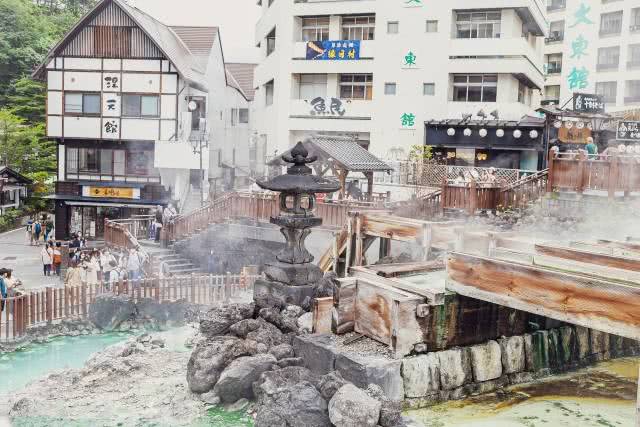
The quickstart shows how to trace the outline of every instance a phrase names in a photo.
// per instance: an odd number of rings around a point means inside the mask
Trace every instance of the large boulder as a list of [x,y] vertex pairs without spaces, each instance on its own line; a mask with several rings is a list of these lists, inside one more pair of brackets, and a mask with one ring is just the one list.
[[437,353],[439,361],[440,371],[440,381],[441,389],[446,390],[452,390],[472,381],[471,365],[467,349],[463,348],[455,348],[450,350],[442,351]]
[[499,378],[502,374],[502,359],[500,346],[497,342],[492,340],[484,344],[472,346],[469,348],[469,352],[472,364],[473,375],[476,382],[482,382]]
[[290,358],[294,358],[295,356],[294,350],[292,346],[288,344],[281,344],[271,348],[268,353],[272,354],[277,360],[280,360]]
[[255,356],[240,357],[229,364],[222,373],[214,387],[214,393],[219,396],[222,402],[227,403],[233,403],[242,398],[251,399],[254,397],[252,386],[255,381],[257,381],[262,373],[272,369],[277,360],[272,354],[260,354]]
[[512,337],[504,338],[497,340],[500,345],[503,370],[505,374],[513,374],[525,371],[526,365],[524,338],[521,336],[514,336]]
[[257,329],[253,330],[246,335],[246,339],[255,341],[260,344],[264,344],[269,349],[274,346],[277,346],[281,344],[291,344],[291,338],[283,334],[276,326],[261,319],[257,319],[261,326]]
[[338,390],[348,383],[338,372],[333,371],[321,377],[318,388],[322,395],[326,400],[330,400],[335,394]]
[[224,306],[215,308],[208,311],[203,317],[200,322],[200,332],[205,336],[209,338],[216,336],[223,335],[228,332],[231,326],[243,320],[252,318],[256,307],[252,304],[230,304]]
[[248,354],[243,341],[235,337],[227,336],[220,336],[199,343],[192,353],[187,366],[187,380],[190,390],[195,393],[205,393],[213,389],[224,369],[236,358]]
[[377,427],[380,416],[381,402],[369,396],[366,392],[351,384],[346,384],[335,393],[329,403],[329,416],[331,423],[337,427]]
[[440,361],[436,352],[415,357],[403,359],[402,372],[404,383],[404,388],[406,397],[423,397],[440,390]]
[[306,368],[295,366],[272,371],[268,371],[262,374],[258,381],[254,383],[253,387],[257,403],[257,411],[255,423],[255,427],[330,427],[330,422],[327,407],[327,402],[321,395],[317,388],[320,381],[318,377]]
[[135,318],[137,313],[136,306],[132,298],[125,295],[118,296],[112,293],[107,293],[96,296],[95,301],[89,305],[88,315],[89,319],[95,326],[104,331],[115,331],[124,322]]
[[366,389],[366,393],[371,397],[381,402],[380,418],[378,422],[381,427],[396,427],[402,425],[402,400],[392,400],[387,397],[381,387],[372,383]]

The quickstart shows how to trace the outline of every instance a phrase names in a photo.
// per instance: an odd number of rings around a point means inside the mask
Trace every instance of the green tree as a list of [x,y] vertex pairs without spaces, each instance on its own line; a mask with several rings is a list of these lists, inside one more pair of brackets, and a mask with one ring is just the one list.
[[33,126],[27,125],[24,119],[20,118],[7,109],[1,109],[0,114],[0,164],[8,166],[23,174],[27,175],[39,172],[45,172],[52,174],[56,168],[56,144],[44,138],[44,125],[40,124]]
[[12,112],[19,117],[25,120],[27,124],[34,125],[40,124],[45,122],[45,107],[46,101],[45,86],[42,82],[35,81],[28,77],[23,77],[12,82],[7,99],[7,104]]

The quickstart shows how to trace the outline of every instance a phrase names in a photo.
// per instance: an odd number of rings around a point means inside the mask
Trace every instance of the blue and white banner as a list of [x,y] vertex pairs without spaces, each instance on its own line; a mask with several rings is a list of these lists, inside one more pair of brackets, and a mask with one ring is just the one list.
[[360,60],[360,40],[341,40],[339,41],[315,41],[307,42],[307,47],[306,60],[336,60],[341,61]]

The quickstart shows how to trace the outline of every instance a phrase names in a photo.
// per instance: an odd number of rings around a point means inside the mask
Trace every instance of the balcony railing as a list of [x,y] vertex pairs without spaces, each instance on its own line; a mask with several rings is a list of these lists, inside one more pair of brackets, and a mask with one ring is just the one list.
[[566,9],[566,2],[561,2],[563,3],[555,4],[551,4],[547,6],[547,11],[549,12],[553,12],[562,10]]
[[611,71],[616,70],[620,67],[618,63],[604,63],[602,64],[597,64],[596,68],[598,72],[599,71]]
[[562,32],[556,31],[556,32],[549,33],[551,34],[545,39],[545,43],[549,43],[560,42],[564,40],[564,32]]
[[562,70],[562,65],[552,64],[547,64],[547,74],[561,74]]

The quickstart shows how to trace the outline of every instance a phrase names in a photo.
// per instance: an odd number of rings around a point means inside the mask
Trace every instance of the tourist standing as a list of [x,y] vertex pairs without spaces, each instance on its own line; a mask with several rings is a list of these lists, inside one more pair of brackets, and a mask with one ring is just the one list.
[[62,259],[61,244],[60,242],[56,242],[53,251],[52,263],[53,269],[55,273],[58,277],[61,275],[61,269]]
[[26,236],[30,246],[32,246],[34,242],[33,241],[33,220],[29,219],[26,226]]
[[140,276],[141,261],[138,253],[136,249],[131,249],[129,255],[127,262],[127,266],[128,276],[129,280],[133,280],[135,281],[139,280]]
[[100,269],[99,259],[96,250],[91,255],[87,257],[87,262],[86,260],[87,268],[87,278],[86,283],[90,285],[98,285],[98,272]]
[[68,286],[78,286],[82,285],[81,269],[79,268],[77,262],[73,261],[68,269],[66,273],[64,282]]
[[46,218],[45,222],[44,231],[44,241],[47,242],[48,242],[49,238],[54,227],[53,224],[53,222],[47,218]]
[[213,249],[212,251],[211,249],[209,256],[208,254],[207,267],[207,271],[210,275],[215,273],[216,269],[216,260]]
[[33,226],[34,235],[34,239],[36,243],[37,247],[39,244],[40,237],[42,233],[42,225],[40,221],[36,219],[36,220]]
[[50,276],[51,272],[51,268],[53,261],[53,250],[46,241],[41,251],[41,260],[43,264],[43,270],[44,276]]
[[2,300],[0,304],[0,312],[4,311],[5,305],[5,298],[6,300],[8,294],[7,291],[7,287],[5,281],[5,277],[6,269],[0,269],[0,294],[2,298]]

